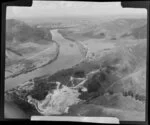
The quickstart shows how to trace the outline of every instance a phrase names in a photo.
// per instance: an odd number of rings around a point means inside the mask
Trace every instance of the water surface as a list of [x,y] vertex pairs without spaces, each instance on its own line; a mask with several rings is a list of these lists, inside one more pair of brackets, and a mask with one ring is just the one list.
[[[29,80],[30,79],[48,74],[52,74],[62,69],[65,69],[70,67],[80,62],[82,58],[81,54],[77,45],[74,43],[66,39],[59,34],[56,29],[51,31],[54,42],[55,40],[60,46],[60,52],[57,59],[53,62],[52,63],[45,66],[41,68],[35,70],[31,72],[25,73],[27,74],[22,74],[13,78],[9,78],[5,80],[5,90],[8,90],[15,87],[19,84],[24,83],[24,82]],[[70,46],[70,44],[73,44],[73,46]]]

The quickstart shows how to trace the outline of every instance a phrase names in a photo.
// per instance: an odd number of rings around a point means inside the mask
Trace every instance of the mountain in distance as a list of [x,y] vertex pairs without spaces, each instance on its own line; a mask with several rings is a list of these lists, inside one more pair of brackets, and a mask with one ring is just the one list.
[[118,19],[111,21],[109,21],[105,23],[103,23],[98,26],[97,27],[93,32],[94,35],[99,35],[97,34],[101,35],[103,32],[106,36],[110,37],[114,36],[119,37],[123,34],[131,31],[134,29],[136,30],[136,28],[139,28],[145,25],[146,25],[147,20],[143,18],[144,19],[128,19],[120,18],[122,19]]
[[[144,27],[148,26],[147,25],[147,21],[146,18],[137,18],[139,19],[133,18],[120,18],[118,19],[108,20],[97,23],[96,24],[92,23],[87,24],[83,22],[82,24],[74,28],[66,29],[62,29],[58,31],[66,38],[69,38],[74,40],[79,39],[79,40],[93,39],[112,39],[114,38],[115,40],[118,39],[123,36],[127,36],[127,34],[129,34],[134,37],[137,38],[137,36],[139,29],[143,27],[144,28],[141,30],[145,30]],[[143,37],[142,38],[146,36],[146,35],[143,34],[147,33],[142,31]],[[133,34],[130,34],[131,33]]]

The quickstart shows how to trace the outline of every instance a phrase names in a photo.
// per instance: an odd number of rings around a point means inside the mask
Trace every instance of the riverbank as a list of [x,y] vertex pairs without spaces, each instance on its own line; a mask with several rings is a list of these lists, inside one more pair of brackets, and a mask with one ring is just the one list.
[[[100,70],[102,71],[97,74],[96,72],[96,77],[89,77],[87,85],[89,83],[88,90],[95,92],[83,92],[81,96],[80,97],[81,99],[86,100],[86,103],[78,104],[74,105],[69,108],[69,113],[67,114],[63,114],[61,115],[74,116],[106,116],[112,116],[121,118],[121,120],[125,120],[125,119],[129,120],[129,118],[127,114],[130,111],[134,112],[133,116],[136,120],[137,119],[137,115],[141,115],[144,114],[145,109],[144,108],[145,104],[145,100],[140,100],[131,94],[135,92],[132,90],[133,91],[129,90],[132,89],[134,85],[138,85],[137,84],[135,80],[132,86],[131,84],[129,89],[126,87],[130,84],[127,85],[126,81],[131,79],[127,78],[123,80],[119,77],[118,77],[117,73],[113,68],[109,70],[109,67],[102,67],[106,70]],[[60,71],[52,75],[45,77],[38,78],[34,78],[34,86],[33,88],[33,84],[23,84],[20,90],[17,86],[13,91],[12,89],[12,93],[8,91],[8,96],[11,96],[20,107],[27,110],[24,111],[31,113],[29,114],[31,114],[36,111],[35,108],[31,107],[27,109],[26,108],[29,106],[26,106],[27,101],[22,101],[22,103],[20,103],[22,99],[26,100],[27,95],[31,95],[38,100],[43,100],[50,90],[51,88],[55,88],[53,84],[50,83],[53,81],[58,81],[62,83],[62,84],[66,86],[70,86],[69,82],[70,76],[79,71],[85,73],[86,77],[90,72],[90,74],[94,71],[94,67],[89,67],[93,64],[84,63],[82,64],[76,65],[75,67],[68,69]],[[114,87],[116,88],[111,89],[105,93],[105,90],[118,80],[118,87],[120,88]],[[100,88],[96,86],[97,81],[101,84]],[[125,94],[123,89],[122,91],[122,86],[127,89]],[[95,90],[99,90],[100,94],[99,92],[98,96]],[[101,113],[99,109],[101,107],[102,112]],[[136,90],[141,89],[139,86]],[[125,105],[124,101],[129,105]],[[144,120],[143,116],[140,120]],[[87,107],[92,104],[92,107]],[[79,109],[81,110],[76,110],[75,107]],[[89,72],[85,70],[89,69]],[[139,76],[135,76],[135,78],[137,77]],[[134,80],[134,76],[132,79]],[[116,110],[118,111],[120,112],[116,112]],[[119,71],[119,69],[116,70]],[[120,73],[122,73],[121,70]],[[138,93],[141,94],[141,92]],[[101,73],[103,74],[98,74]],[[111,109],[113,110],[108,110]],[[99,112],[96,111],[98,110]]]
[[[24,63],[23,61],[22,63],[11,66],[9,70],[9,68],[6,69],[11,71],[11,70],[15,73],[11,73],[9,76],[5,77],[5,79],[12,78],[13,78],[21,74],[25,74],[32,71],[42,67],[51,63],[56,60],[59,54],[59,47],[60,47],[58,43],[55,41],[53,41],[53,45],[49,45],[51,46],[46,49],[40,52],[33,56],[26,59]],[[28,63],[30,64],[26,67],[24,66],[26,62],[26,61],[30,61],[31,63],[32,64]]]
[[[41,67],[24,74],[21,74],[15,77],[9,78],[5,80],[5,90],[9,90],[16,87],[16,86],[25,82],[36,77],[38,77],[46,75],[51,75],[63,69],[67,69],[79,63],[83,60],[83,58],[76,43],[69,40],[64,39],[64,37],[56,31],[59,31],[56,29],[51,31],[53,39],[53,41],[58,42],[56,43],[59,47],[59,52],[57,54],[56,58],[50,62],[48,63],[50,64],[45,64],[45,65]],[[70,46],[71,43],[74,46]],[[30,69],[31,71],[31,68]]]
[[[27,96],[30,95],[35,99],[39,100],[44,100],[46,96],[51,89],[56,89],[52,82],[58,81],[62,84],[68,87],[71,87],[70,77],[78,73],[85,74],[85,78],[89,78],[85,84],[87,88],[88,92],[81,92],[79,98],[87,102],[70,106],[68,114],[63,114],[61,115],[76,116],[109,116],[118,117],[122,120],[131,120],[127,113],[133,112],[132,119],[136,119],[143,120],[144,116],[139,118],[139,116],[144,114],[145,110],[146,92],[145,94],[146,84],[146,68],[139,67],[139,64],[146,65],[143,62],[146,53],[142,51],[144,48],[140,48],[143,43],[136,46],[130,46],[131,51],[129,54],[129,48],[124,46],[120,46],[109,50],[104,50],[108,53],[103,54],[95,59],[90,61],[84,60],[79,63],[79,62],[75,65],[69,66],[69,68],[58,70],[54,73],[50,75],[37,77],[33,77],[31,81],[34,81],[34,85],[32,84],[22,84],[21,89],[17,89],[20,87],[15,87],[15,88],[6,92],[6,96],[11,97],[18,106],[30,115],[34,114],[34,112],[38,113],[37,110],[27,103]],[[140,49],[143,54],[142,58],[138,55],[136,49],[139,53],[139,49]],[[61,48],[60,51],[65,50],[63,51],[67,52],[65,47],[65,49]],[[94,71],[99,70],[99,73]],[[67,62],[65,59],[65,65]],[[91,75],[94,73],[96,75]]]

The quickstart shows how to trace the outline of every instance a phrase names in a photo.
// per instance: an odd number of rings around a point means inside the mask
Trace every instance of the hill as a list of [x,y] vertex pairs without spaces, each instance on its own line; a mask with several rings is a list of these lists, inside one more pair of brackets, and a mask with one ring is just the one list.
[[[48,75],[39,77],[34,79],[34,84],[28,83],[30,84],[22,84],[22,87],[17,87],[12,90],[6,91],[6,97],[11,97],[21,108],[26,110],[28,106],[29,107],[27,112],[34,113],[38,114],[38,112],[27,103],[26,100],[27,95],[32,95],[32,97],[38,100],[43,100],[50,90],[57,88],[50,81],[60,81],[63,85],[70,86],[72,85],[69,81],[70,77],[79,74],[85,74],[82,77],[86,76],[87,80],[84,85],[89,90],[86,92],[81,92],[80,99],[86,100],[86,102],[81,104],[77,104],[70,107],[69,113],[65,115],[73,116],[71,115],[80,116],[111,116],[118,117],[122,120],[129,120],[136,119],[143,120],[145,117],[138,117],[143,114],[144,114],[145,110],[146,93],[146,70],[145,66],[146,60],[146,41],[142,41],[135,45],[133,44],[129,46],[120,45],[110,50],[108,50],[102,54],[102,52],[97,55],[93,60],[86,60],[76,65],[71,68],[64,70],[62,70],[52,75]],[[132,119],[129,117],[128,113],[132,113]],[[79,84],[79,82],[76,83]]]
[[32,40],[34,42],[35,42],[42,39],[43,41],[43,39],[46,40],[52,40],[52,35],[48,32],[49,30],[45,28],[38,28],[34,26],[30,26],[27,24],[21,21],[13,19],[10,19],[6,20],[6,40],[10,42],[12,42],[14,38],[16,41],[23,42],[24,42]]
[[[130,35],[133,35],[137,37],[137,33],[144,33],[142,32],[138,32],[140,28],[144,27],[143,28],[144,31],[147,21],[145,18],[139,19],[128,19],[121,18],[117,19],[100,23],[98,24],[90,24],[80,25],[75,28],[65,29],[60,30],[60,32],[65,38],[69,38],[75,40],[81,40],[94,39],[92,38],[99,39],[117,39],[121,37],[122,35],[127,34],[131,32],[133,32],[134,33]],[[142,36],[141,38],[143,38]]]
[[52,36],[50,30],[47,28],[40,27],[40,28],[35,25],[29,25],[22,21],[13,19],[9,19],[7,20],[6,21],[6,61],[5,66],[6,64],[6,70],[11,72],[12,74],[8,77],[13,76],[15,76],[20,74],[23,72],[31,71],[32,70],[47,64],[57,57],[58,51],[58,45],[52,40]]
[[[82,86],[87,88],[87,92],[78,90],[80,94],[79,98],[85,101],[80,104],[76,104],[70,107],[68,114],[63,114],[61,115],[76,116],[110,116],[117,117],[121,120],[132,120],[138,120],[140,121],[145,120],[145,114],[146,92],[146,69],[147,43],[145,37],[145,31],[146,24],[145,20],[139,19],[119,19],[114,21],[105,23],[101,27],[93,28],[97,26],[85,26],[60,30],[59,31],[65,38],[75,40],[83,40],[92,38],[91,41],[94,47],[101,44],[98,44],[95,42],[101,42],[105,43],[107,42],[114,43],[115,46],[108,49],[100,49],[96,51],[92,56],[92,60],[88,57],[78,64],[74,66],[67,69],[61,70],[51,75],[47,75],[35,78],[26,83],[21,84],[17,87],[13,89],[9,90],[5,93],[5,99],[12,100],[22,109],[30,115],[33,114],[39,115],[38,111],[27,102],[27,96],[30,95],[35,99],[39,101],[44,100],[47,94],[57,88],[54,81],[59,81],[64,85],[68,87],[72,87],[70,79],[72,77],[81,77],[87,79]],[[117,40],[111,40],[112,36],[115,38],[118,36],[117,38],[126,33],[130,33],[134,39],[126,39],[122,38]],[[82,82],[80,80],[76,80],[74,85],[78,85]],[[90,46],[91,45],[87,46],[89,51]],[[100,38],[98,34],[101,34],[101,38]],[[98,39],[94,41],[94,37]],[[98,40],[104,38],[106,40]],[[139,30],[143,27],[141,31]],[[84,40],[82,43],[84,44]],[[105,44],[100,45],[102,46]]]

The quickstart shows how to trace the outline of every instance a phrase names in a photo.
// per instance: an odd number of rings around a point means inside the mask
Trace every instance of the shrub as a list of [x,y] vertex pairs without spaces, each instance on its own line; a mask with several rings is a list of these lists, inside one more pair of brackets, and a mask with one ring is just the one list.
[[76,72],[72,75],[75,77],[81,77],[79,78],[85,77],[85,72],[82,70],[77,70],[79,71],[74,71]]

